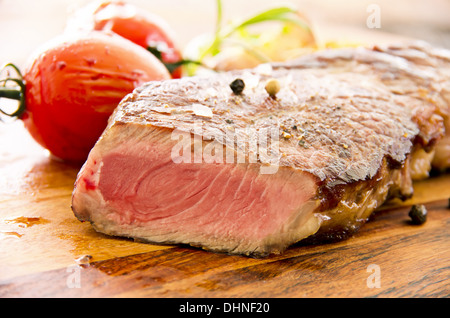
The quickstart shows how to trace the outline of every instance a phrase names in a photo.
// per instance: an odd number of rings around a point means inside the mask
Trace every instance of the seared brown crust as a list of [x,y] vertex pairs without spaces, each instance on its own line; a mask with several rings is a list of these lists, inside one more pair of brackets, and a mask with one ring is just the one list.
[[[435,145],[438,139],[443,143],[449,144],[450,140],[450,50],[434,47],[422,41],[417,41],[408,44],[377,46],[370,48],[349,48],[334,50],[327,50],[303,57],[289,63],[274,64],[274,68],[300,69],[323,69],[348,70],[352,72],[375,77],[389,90],[394,94],[399,95],[409,96],[424,104],[422,108],[418,108],[416,112],[421,114],[413,117],[413,121],[417,123],[421,128],[416,141],[428,150]],[[439,157],[449,156],[448,149],[441,150],[447,150],[445,154],[435,154],[440,159],[433,162],[434,167],[441,170],[450,168],[450,160],[443,160]],[[443,120],[447,138],[443,141],[441,137],[440,125],[434,125],[433,120]],[[430,119],[430,115],[423,114],[423,112],[433,112],[443,118]],[[429,106],[434,104],[435,108]],[[440,145],[439,150],[444,147]]]
[[[412,171],[410,164],[418,153],[426,163],[419,168],[428,170],[435,145],[445,133],[445,121],[448,115],[448,52],[434,49],[421,43],[399,47],[343,49],[318,52],[289,63],[263,65],[255,69],[224,73],[209,77],[195,77],[159,82],[151,82],[137,89],[123,100],[110,119],[109,125],[93,150],[86,166],[80,173],[94,179],[101,175],[101,169],[95,163],[130,137],[145,142],[150,134],[166,133],[176,129],[203,137],[203,147],[214,141],[246,158],[247,163],[254,154],[250,146],[259,141],[251,132],[274,128],[279,141],[276,157],[256,156],[258,165],[277,164],[281,169],[297,172],[310,181],[314,194],[307,201],[314,204],[314,210],[300,207],[290,220],[299,220],[298,216],[308,210],[308,221],[297,225],[287,224],[286,228],[295,231],[295,236],[281,232],[272,233],[260,242],[239,241],[236,237],[203,237],[198,240],[172,230],[169,237],[164,232],[150,233],[143,227],[123,226],[108,219],[114,213],[99,191],[87,191],[84,184],[74,191],[74,212],[81,220],[90,220],[96,229],[108,234],[129,236],[148,241],[185,243],[210,249],[243,254],[267,254],[281,252],[296,239],[314,234],[312,240],[334,240],[355,232],[368,218],[373,211],[391,196],[406,198],[412,195]],[[266,91],[265,84],[269,79],[277,79],[280,89],[274,97]],[[246,83],[242,94],[235,94],[229,86],[238,77]],[[414,175],[427,175],[427,171],[415,171]]]
[[[203,139],[218,141],[225,144],[225,136],[231,132],[237,141],[244,128],[260,129],[279,126],[280,146],[279,165],[310,172],[330,186],[338,184],[370,179],[375,176],[385,159],[391,162],[403,163],[415,143],[430,148],[444,133],[443,118],[438,114],[443,113],[444,106],[440,107],[422,97],[421,91],[425,89],[432,93],[431,81],[434,76],[402,58],[375,50],[361,48],[320,52],[291,63],[277,64],[273,67],[219,74],[213,77],[186,78],[179,80],[148,83],[124,99],[110,124],[132,123],[184,130],[194,133],[196,121],[202,120]],[[277,78],[282,88],[274,98],[270,97],[263,87],[269,78]],[[234,95],[228,85],[236,78],[242,78],[247,85],[242,95]],[[191,109],[195,103],[212,109],[212,117],[199,117]],[[388,76],[407,82],[404,92],[394,91],[393,82],[384,80]],[[419,86],[425,82],[430,82],[427,87]],[[239,151],[248,153],[248,147]]]

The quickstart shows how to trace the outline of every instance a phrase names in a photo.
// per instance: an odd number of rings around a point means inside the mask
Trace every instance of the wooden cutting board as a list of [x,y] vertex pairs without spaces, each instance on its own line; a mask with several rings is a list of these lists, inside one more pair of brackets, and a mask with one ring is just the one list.
[[[343,241],[321,245],[294,245],[282,255],[259,259],[208,252],[185,246],[157,245],[138,243],[131,240],[106,236],[95,232],[89,224],[78,222],[71,210],[71,194],[79,167],[52,160],[30,137],[20,121],[8,125],[0,123],[0,297],[249,297],[269,297],[450,297],[450,211],[447,206],[450,195],[450,175],[441,175],[415,184],[415,197],[405,202],[390,202],[381,208],[357,234]],[[62,28],[64,14],[56,9],[46,14],[43,21],[33,7],[12,11],[12,2],[4,8],[10,13],[0,20],[17,27],[0,28],[0,38],[7,39],[9,44],[0,53],[0,63],[13,57],[20,65],[33,47]],[[318,33],[326,38],[379,43],[398,39],[385,33],[349,30],[319,24]],[[169,17],[182,39],[188,40],[193,33],[185,27],[197,27],[197,31],[204,32],[205,26],[198,23],[199,8],[193,8],[186,14],[175,16],[170,3],[165,6],[160,2],[157,7],[163,17]],[[408,214],[410,206],[416,203],[425,203],[428,210],[428,221],[419,226],[410,225]],[[22,33],[37,27],[39,37],[31,36],[24,40]],[[228,6],[234,15],[240,6]],[[57,3],[46,1],[47,7]],[[210,14],[204,13],[206,17],[213,22]],[[331,5],[332,17],[336,7]],[[321,14],[327,7],[319,7]],[[203,10],[210,12],[212,7]]]
[[[322,245],[293,246],[285,254],[261,259],[213,253],[185,246],[157,245],[139,243],[126,239],[109,237],[95,232],[88,223],[81,223],[74,217],[70,207],[73,184],[79,167],[52,160],[30,138],[20,122],[0,126],[0,264],[0,297],[241,297],[448,297],[450,293],[450,211],[447,206],[450,195],[450,175],[442,175],[415,184],[416,195],[404,203],[391,202],[384,206],[357,234],[343,241]],[[428,221],[420,226],[409,224],[409,206],[415,203],[425,203],[428,210]]]

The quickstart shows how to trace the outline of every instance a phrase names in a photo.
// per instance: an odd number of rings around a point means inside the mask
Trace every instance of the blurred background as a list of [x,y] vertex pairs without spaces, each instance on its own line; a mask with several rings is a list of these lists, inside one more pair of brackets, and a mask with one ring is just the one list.
[[[421,39],[442,47],[450,48],[450,0],[380,0],[376,1],[354,0],[339,1],[323,0],[295,0],[287,1],[253,0],[223,0],[223,10],[224,22],[232,18],[244,16],[275,4],[293,3],[309,18],[319,39],[372,43],[392,41],[399,37],[405,37]],[[63,32],[69,13],[90,1],[84,0],[0,0],[0,63],[11,62],[22,67],[28,57],[40,44]],[[128,0],[164,18],[174,30],[179,44],[183,47],[196,35],[213,31],[216,18],[216,2],[212,0]],[[380,10],[380,28],[370,29],[366,22],[370,14],[367,10],[370,4],[376,4]]]

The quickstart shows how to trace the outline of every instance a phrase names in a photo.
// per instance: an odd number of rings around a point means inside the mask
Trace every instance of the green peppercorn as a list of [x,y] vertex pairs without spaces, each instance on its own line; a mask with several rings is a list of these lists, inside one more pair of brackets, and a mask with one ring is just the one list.
[[245,84],[243,80],[238,78],[239,79],[235,79],[230,85],[230,87],[234,94],[238,95],[242,93],[245,87]]
[[411,219],[412,224],[419,225],[420,225],[426,222],[427,212],[427,210],[425,206],[423,205],[413,205],[408,215]]

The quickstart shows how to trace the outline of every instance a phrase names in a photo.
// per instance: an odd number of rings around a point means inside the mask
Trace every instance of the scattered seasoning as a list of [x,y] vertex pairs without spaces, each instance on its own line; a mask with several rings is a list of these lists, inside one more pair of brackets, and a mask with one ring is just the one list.
[[425,206],[423,205],[413,205],[408,215],[411,219],[412,224],[419,225],[420,225],[426,222],[427,210]]
[[307,146],[304,140],[299,140],[298,145],[299,145],[305,148],[305,149],[309,148],[308,144]]
[[[172,110],[170,109],[168,105],[163,105],[165,106],[159,106],[151,107],[150,110],[153,111],[160,113],[167,114],[171,114]],[[142,118],[144,118],[143,116]]]
[[288,139],[292,137],[290,134],[284,131],[283,132],[283,138]]
[[192,110],[195,115],[198,116],[208,118],[212,118],[213,114],[211,109],[209,107],[199,104],[193,104],[192,106]]
[[273,79],[269,79],[266,83],[265,88],[267,92],[271,97],[275,97],[276,95],[279,91],[281,87],[280,86],[279,80],[271,78]]
[[235,79],[230,85],[230,87],[234,94],[239,95],[242,93],[245,87],[245,84],[243,80],[238,78],[239,79]]
[[297,127],[298,126],[294,125],[291,127],[293,130],[297,130]]
[[271,76],[273,69],[271,64],[267,63],[262,63],[264,64],[260,64],[256,67],[256,71],[261,75]]
[[342,145],[344,149],[348,149],[348,145],[346,144],[344,144]]
[[227,122],[225,123],[232,124],[233,122],[233,120],[229,119],[224,120]]

